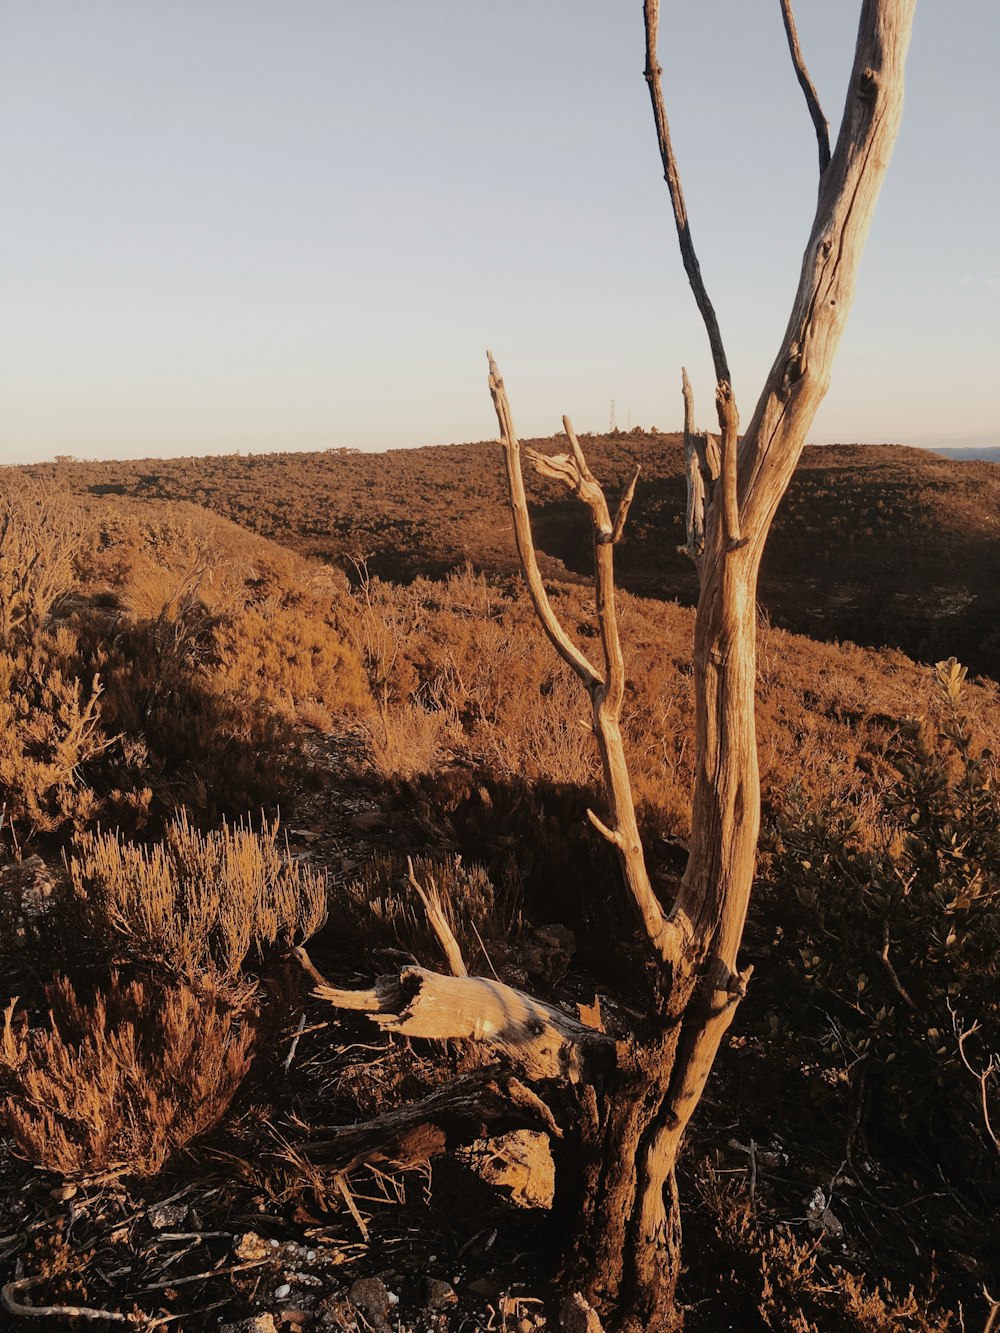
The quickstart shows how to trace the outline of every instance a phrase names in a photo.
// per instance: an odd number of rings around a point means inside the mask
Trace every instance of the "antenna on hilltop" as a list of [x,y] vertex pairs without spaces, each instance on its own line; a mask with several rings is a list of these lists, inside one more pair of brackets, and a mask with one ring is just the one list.
[[616,409],[615,400],[612,398],[610,408],[610,424],[609,429],[612,434],[617,430]]

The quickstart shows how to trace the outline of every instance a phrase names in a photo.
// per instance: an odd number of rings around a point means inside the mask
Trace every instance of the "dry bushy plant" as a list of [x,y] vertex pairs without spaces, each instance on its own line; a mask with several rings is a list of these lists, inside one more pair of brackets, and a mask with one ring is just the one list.
[[303,866],[277,847],[278,824],[265,821],[259,834],[243,823],[204,833],[194,829],[183,811],[167,828],[165,840],[147,846],[125,842],[118,834],[85,832],[78,839],[70,864],[71,885],[90,937],[104,942],[113,954],[160,967],[190,982],[208,981],[225,987],[237,983],[251,950],[260,958],[265,947],[284,939],[306,939],[322,925],[326,914],[325,877]]
[[267,707],[290,721],[308,722],[318,716],[332,717],[371,712],[371,702],[358,654],[340,631],[329,622],[329,609],[314,599],[296,599],[294,605],[275,597],[247,608],[218,625],[214,637],[215,660],[211,674],[212,689],[219,694],[242,702],[248,708]]
[[75,587],[74,556],[81,543],[81,515],[77,505],[66,493],[24,478],[8,479],[0,489],[0,645],[8,644],[15,632],[30,638],[45,625],[54,608]]
[[[365,942],[404,949],[424,964],[438,958],[440,946],[409,878],[409,865],[401,856],[373,857],[357,878],[338,890],[337,907],[339,918]],[[482,959],[484,943],[499,942],[515,932],[519,924],[519,899],[514,880],[509,875],[499,893],[483,866],[465,863],[460,856],[412,858],[413,875],[424,888],[437,891],[446,918],[469,966],[488,966]]]
[[442,711],[428,709],[418,702],[412,702],[389,706],[377,721],[366,722],[363,727],[368,743],[369,758],[376,772],[383,778],[411,781],[419,776],[437,771],[455,738],[455,729],[449,716]]
[[709,1173],[700,1183],[700,1192],[717,1231],[713,1240],[722,1252],[709,1260],[716,1286],[732,1327],[757,1328],[775,1333],[944,1333],[955,1327],[950,1315],[917,1298],[912,1290],[902,1297],[886,1286],[866,1286],[864,1276],[824,1263],[820,1241],[801,1241],[788,1231],[770,1229],[755,1220],[748,1199],[738,1189],[721,1185],[716,1175]]
[[96,798],[81,770],[112,743],[102,729],[99,702],[101,686],[96,673],[87,686],[75,673],[76,644],[72,634],[63,629],[51,634],[38,631],[32,638],[0,648],[0,803],[15,837],[56,830],[65,825],[80,826],[92,817],[96,808]]
[[15,1000],[7,1007],[0,1039],[0,1085],[7,1094],[0,1110],[5,1126],[22,1153],[41,1167],[65,1176],[117,1172],[146,1176],[157,1174],[169,1156],[219,1123],[249,1067],[254,1033],[248,1011],[238,1012],[182,984],[162,989],[150,982],[124,983],[114,974],[107,989],[88,1002],[80,999],[66,978],[49,987],[50,1021],[48,1028],[28,1028],[27,1017],[14,1021]]

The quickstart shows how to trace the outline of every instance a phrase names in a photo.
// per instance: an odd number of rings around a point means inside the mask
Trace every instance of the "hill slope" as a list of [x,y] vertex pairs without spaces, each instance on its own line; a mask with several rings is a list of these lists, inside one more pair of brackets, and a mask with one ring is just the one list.
[[[762,571],[760,601],[774,623],[816,637],[899,647],[917,659],[931,660],[954,653],[980,673],[1000,675],[1000,469],[988,462],[956,462],[922,450],[897,446],[845,445],[807,448],[780,512]],[[75,491],[192,501],[300,551],[335,560],[367,556],[372,571],[395,580],[442,573],[468,560],[480,568],[506,572],[515,567],[498,449],[489,442],[364,454],[352,451],[105,463],[64,463],[31,470],[61,476]],[[621,585],[637,593],[692,603],[697,591],[693,568],[675,549],[681,539],[684,507],[683,451],[679,435],[636,434],[583,438],[593,468],[613,493],[639,462],[644,468],[619,562]],[[589,567],[589,535],[576,501],[550,484],[529,478],[539,548],[577,577]],[[562,447],[555,438],[528,442],[551,453]]]

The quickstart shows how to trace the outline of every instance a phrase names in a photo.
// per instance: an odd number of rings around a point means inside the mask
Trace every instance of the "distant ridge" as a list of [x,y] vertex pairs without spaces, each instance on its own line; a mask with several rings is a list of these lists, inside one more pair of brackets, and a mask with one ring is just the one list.
[[[932,662],[955,655],[974,672],[1000,680],[1000,473],[990,460],[905,446],[840,444],[806,448],[779,513],[761,570],[759,603],[774,625],[823,640],[900,648],[917,661]],[[325,452],[86,463],[70,460],[23,469],[84,494],[194,502],[297,551],[350,568],[351,557],[366,558],[371,574],[404,582],[422,575],[437,577],[470,561],[477,568],[508,575],[517,569],[499,447],[495,440],[376,453],[335,450]],[[690,561],[681,553],[685,506],[683,437],[637,430],[582,438],[591,465],[614,499],[639,463],[643,467],[624,539],[615,557],[620,586],[635,593],[690,605],[697,599],[697,575]],[[592,557],[590,529],[574,496],[529,472],[526,478],[537,544],[546,576],[571,581],[588,580]],[[564,448],[564,438],[524,441],[550,454]]]
[[937,454],[952,461],[965,462],[975,461],[1000,462],[1000,446],[947,447],[943,446],[932,451]]

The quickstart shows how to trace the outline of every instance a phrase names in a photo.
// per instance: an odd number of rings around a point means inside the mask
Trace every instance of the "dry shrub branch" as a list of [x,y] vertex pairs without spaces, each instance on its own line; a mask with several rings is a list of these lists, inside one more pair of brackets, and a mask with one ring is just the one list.
[[141,1176],[156,1175],[169,1156],[219,1123],[249,1066],[254,1033],[248,1016],[183,984],[165,989],[141,980],[126,984],[113,974],[107,989],[88,1002],[79,998],[67,978],[54,983],[47,991],[50,1007],[48,1028],[29,1028],[26,1016],[14,1019],[15,1000],[7,1007],[0,1042],[0,1081],[7,1095],[0,1112],[19,1150],[38,1165],[68,1177],[123,1170]]
[[84,915],[87,931],[119,956],[161,967],[191,983],[205,978],[222,985],[235,984],[252,950],[260,957],[265,948],[284,939],[306,939],[322,925],[326,916],[325,878],[292,860],[277,844],[278,823],[265,821],[259,834],[243,823],[204,833],[194,829],[183,811],[168,827],[164,841],[147,846],[125,842],[116,833],[83,833],[69,865],[74,895]]

